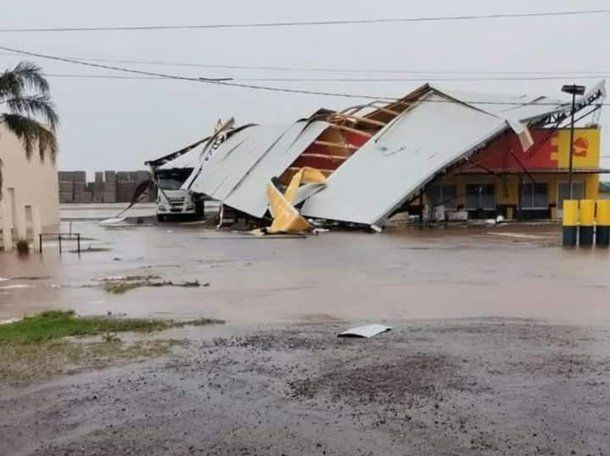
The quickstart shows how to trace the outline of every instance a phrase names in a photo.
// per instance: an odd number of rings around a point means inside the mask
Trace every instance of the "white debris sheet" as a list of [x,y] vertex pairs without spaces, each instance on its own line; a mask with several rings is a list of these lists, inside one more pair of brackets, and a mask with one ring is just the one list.
[[400,115],[382,129],[329,177],[326,188],[310,197],[303,205],[302,214],[309,217],[372,225],[381,224],[393,211],[410,198],[441,171],[469,154],[474,148],[497,135],[509,126],[505,119],[457,101],[435,90],[426,95],[413,107]]
[[208,162],[204,164],[202,170],[190,186],[191,191],[205,194],[233,208],[258,218],[263,217],[269,207],[265,189],[268,182],[274,177],[279,177],[321,133],[331,125],[326,122],[320,121],[309,122],[301,121],[291,125],[281,125],[251,126],[233,134],[214,151]]
[[339,334],[338,337],[354,337],[369,338],[374,336],[391,330],[391,327],[380,324],[371,324],[367,325],[351,328]]
[[174,159],[169,161],[158,167],[160,169],[184,169],[195,168],[199,166],[200,161],[201,147],[196,147],[191,150],[183,154]]

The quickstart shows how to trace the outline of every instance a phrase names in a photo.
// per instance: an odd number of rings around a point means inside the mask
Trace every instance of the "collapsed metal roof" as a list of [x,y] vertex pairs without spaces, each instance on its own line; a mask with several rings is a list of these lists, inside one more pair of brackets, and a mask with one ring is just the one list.
[[268,182],[273,178],[282,174],[299,155],[330,125],[323,121],[300,121],[290,125],[256,125],[245,128],[233,134],[215,149],[194,179],[189,179],[185,185],[193,191],[205,194],[233,208],[261,219],[267,211],[268,205],[265,189]]
[[[349,108],[340,112],[322,110],[291,125],[244,125],[235,129],[233,119],[217,129],[213,135],[165,157],[146,163],[152,166],[167,168],[180,167],[195,168],[183,188],[207,195],[253,217],[262,218],[269,208],[265,188],[270,180],[292,170],[291,166],[305,166],[296,159],[306,157],[339,159],[325,186],[308,184],[299,188],[293,204],[303,203],[301,213],[308,217],[370,225],[380,225],[400,207],[417,196],[431,180],[469,157],[494,138],[510,129],[517,133],[525,145],[531,145],[530,126],[558,125],[570,116],[571,106],[558,100],[542,97],[481,94],[448,90],[425,84],[398,100],[390,102],[379,100]],[[601,107],[599,100],[605,98],[605,84],[601,81],[576,102],[576,112],[591,106],[590,114]],[[326,155],[320,155],[319,147],[328,148]],[[337,132],[355,137],[337,137]],[[198,147],[204,143],[202,152]]]
[[379,225],[403,204],[416,196],[428,182],[451,166],[468,157],[480,147],[501,133],[511,128],[520,134],[527,129],[527,124],[554,113],[569,111],[570,107],[559,102],[542,97],[531,98],[498,96],[491,104],[489,95],[479,96],[453,93],[429,86],[418,89],[417,101],[386,125],[335,172],[329,177],[326,187],[306,200],[300,213],[308,217],[371,225]]

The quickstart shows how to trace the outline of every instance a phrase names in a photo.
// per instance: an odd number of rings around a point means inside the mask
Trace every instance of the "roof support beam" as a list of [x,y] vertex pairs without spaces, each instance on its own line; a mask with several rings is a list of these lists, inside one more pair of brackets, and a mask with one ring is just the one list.
[[402,113],[400,112],[389,109],[385,107],[381,107],[375,106],[375,109],[395,116],[396,116]]
[[339,160],[344,161],[348,159],[349,157],[337,155],[318,154],[312,153],[305,153],[301,155],[301,158],[305,158],[309,157],[314,158],[322,158],[326,159],[329,158],[333,160]]
[[366,123],[377,126],[382,127],[386,126],[388,123],[373,120],[367,118],[350,115],[340,114],[336,114],[331,117],[331,121],[336,119],[340,119],[358,122]]
[[332,126],[337,129],[342,130],[349,132],[369,138],[373,137],[374,135],[370,133],[359,130],[355,128],[348,127],[343,125],[333,123]]
[[341,143],[335,143],[333,142],[316,140],[312,144],[329,147],[333,147],[346,148],[350,150],[355,150],[360,149],[358,148],[360,147],[349,144]]
[[[297,172],[302,169],[302,167],[296,166],[292,166],[287,169],[290,171]],[[330,174],[334,172],[336,170],[328,169],[319,169],[321,172]]]

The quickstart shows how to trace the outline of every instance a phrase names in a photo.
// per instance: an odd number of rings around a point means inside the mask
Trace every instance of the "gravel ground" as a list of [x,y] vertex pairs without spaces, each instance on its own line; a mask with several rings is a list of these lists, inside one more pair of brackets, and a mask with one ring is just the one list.
[[463,319],[394,323],[394,330],[371,339],[342,339],[335,336],[346,324],[337,322],[275,326],[212,337],[202,328],[190,333],[170,356],[98,370],[88,370],[25,386],[0,386],[0,455],[182,455],[406,455],[597,455],[610,454],[610,333],[607,325],[592,327],[547,324],[532,320],[498,319]]

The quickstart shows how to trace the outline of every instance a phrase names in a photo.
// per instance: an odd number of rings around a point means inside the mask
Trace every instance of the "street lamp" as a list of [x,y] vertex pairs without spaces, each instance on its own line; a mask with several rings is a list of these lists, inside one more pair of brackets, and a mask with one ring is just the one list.
[[569,189],[569,199],[571,200],[573,197],[572,181],[573,163],[574,135],[574,126],[575,106],[576,94],[581,96],[585,93],[586,87],[581,85],[564,85],[562,88],[562,92],[567,93],[572,95],[571,119],[570,138],[569,161],[568,183]]

